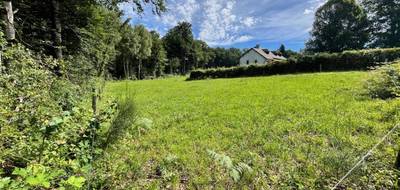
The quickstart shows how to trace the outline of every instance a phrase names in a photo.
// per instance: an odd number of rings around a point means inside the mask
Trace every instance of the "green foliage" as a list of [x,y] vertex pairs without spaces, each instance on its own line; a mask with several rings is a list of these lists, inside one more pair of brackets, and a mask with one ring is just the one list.
[[236,67],[192,71],[190,74],[189,80],[196,80],[210,78],[228,78],[254,76],[263,76],[281,74],[314,72],[327,71],[338,71],[361,70],[366,70],[372,67],[374,67],[388,61],[392,61],[400,58],[400,48],[392,48],[390,49],[372,49],[368,50],[346,51],[339,53],[320,53],[312,55],[299,55],[294,58],[291,58],[286,61],[277,61],[264,65],[255,65]]
[[[110,125],[116,113],[127,112],[134,114],[134,109],[121,106],[121,112],[115,112],[119,108],[114,102],[108,101],[100,102],[102,90],[102,79],[106,77],[109,68],[115,60],[117,53],[116,46],[120,40],[121,14],[111,7],[106,7],[99,1],[74,0],[68,1],[31,1],[17,0],[12,2],[14,9],[18,11],[15,21],[19,42],[23,43],[26,47],[16,42],[7,45],[0,30],[1,59],[0,84],[0,189],[74,189],[91,188],[93,175],[92,165],[94,160],[103,154],[103,146],[110,133],[114,133],[112,138],[120,138]],[[56,38],[62,40],[61,47],[65,53],[65,59],[55,59],[51,57],[55,48],[59,48]],[[164,8],[163,0],[155,1],[135,1],[137,6],[150,3],[157,7],[157,11]],[[146,56],[150,55],[149,48],[137,51]],[[151,39],[149,34],[143,43],[148,45]],[[89,100],[93,101],[92,110],[88,105]],[[123,121],[133,123],[132,119]],[[57,11],[56,2],[60,5]]]
[[69,187],[73,189],[81,189],[83,187],[86,180],[86,179],[82,177],[70,176],[63,184],[68,187]]
[[190,71],[191,65],[194,62],[191,55],[194,41],[192,30],[192,25],[187,22],[181,22],[176,26],[168,31],[166,35],[163,38],[165,48],[169,59],[178,58],[180,63],[181,63],[179,69],[180,73],[184,74],[188,71]]
[[18,168],[14,170],[12,174],[21,178],[17,181],[21,181],[23,183],[27,183],[23,185],[25,186],[50,188],[50,182],[56,178],[64,174],[64,171],[62,170],[55,171],[45,167],[41,165],[31,165],[26,168]]
[[400,62],[398,61],[392,64],[379,67],[373,71],[372,70],[371,75],[365,83],[365,88],[370,96],[374,98],[380,98],[384,99],[398,97],[400,96]]
[[315,20],[311,34],[311,39],[307,44],[306,51],[317,52],[341,52],[345,50],[362,49],[369,38],[368,37],[369,34],[367,30],[368,24],[367,15],[362,8],[355,0],[330,0],[318,9],[315,16]]
[[290,64],[284,61],[273,61],[275,62],[265,65],[258,65],[242,66],[226,68],[220,68],[201,70],[196,70],[191,72],[188,80],[198,80],[210,78],[232,78],[243,77],[260,76],[264,76],[278,74],[291,73],[287,69]]
[[5,38],[4,39],[4,34],[1,28],[0,30],[0,47],[1,47],[5,46],[7,42]]
[[163,75],[165,71],[165,66],[168,60],[167,59],[167,54],[164,47],[163,43],[158,33],[154,31],[151,32],[152,38],[152,42],[151,55],[146,61],[145,59],[145,63],[144,67],[145,67],[147,72],[147,76],[149,75],[155,77],[159,77]]
[[156,37],[157,43],[153,47],[153,36],[143,25],[139,25],[134,27],[127,26],[123,28],[122,38],[117,47],[119,54],[115,69],[116,69],[115,74],[119,75],[123,72],[123,77],[130,79],[136,78],[141,80],[146,74],[147,76],[146,70],[151,70],[153,73],[159,65],[163,63],[165,55],[164,49],[160,49],[161,43],[159,40],[159,37]]
[[247,173],[252,173],[253,171],[251,167],[244,163],[239,162],[241,163],[234,164],[230,157],[227,156],[222,154],[219,154],[213,151],[209,150],[207,150],[208,153],[210,157],[214,160],[226,170],[228,170],[227,171],[234,182],[239,182],[242,177]]
[[3,189],[17,190],[18,189],[48,189],[57,185],[59,189],[80,189],[84,186],[85,178],[80,176],[79,177],[75,176],[71,176],[66,180],[64,180],[66,174],[64,170],[54,170],[54,168],[46,167],[42,165],[36,164],[32,164],[25,168],[16,168],[12,174],[14,177],[12,180],[10,177],[2,178],[0,180],[0,188]]
[[138,25],[134,27],[134,33],[136,33],[138,35],[139,39],[138,41],[139,45],[139,49],[136,56],[137,59],[140,60],[146,59],[151,55],[152,39],[151,35],[143,25]]
[[127,131],[128,130],[130,130],[137,119],[136,111],[135,106],[133,102],[133,98],[131,96],[127,96],[121,100],[117,103],[118,111],[115,115],[108,130],[107,131],[107,138],[105,142],[104,146],[109,146],[107,145],[112,144],[117,141],[118,141],[120,137],[124,135]]
[[389,48],[394,47],[400,47],[400,2],[397,0],[389,0],[385,1],[379,0],[364,0],[362,1],[369,16],[371,32],[372,35],[370,41],[371,42],[370,46],[375,47]]
[[83,28],[80,32],[82,36],[82,54],[87,64],[91,64],[95,72],[94,77],[103,77],[107,70],[106,69],[111,65],[112,61],[114,61],[117,54],[116,46],[120,39],[119,30],[119,18],[117,13],[106,9],[104,7],[92,6],[90,7],[91,13],[90,18],[90,22],[87,28]]
[[210,62],[206,65],[207,68],[214,67],[229,67],[236,66],[239,64],[239,60],[242,54],[242,52],[240,49],[234,48],[225,49],[223,48],[216,48],[212,50],[211,54],[212,58]]
[[142,68],[143,65],[142,64],[143,60],[147,59],[151,56],[152,44],[152,37],[151,35],[143,25],[137,25],[139,26],[135,26],[134,31],[138,36],[139,38],[139,49],[135,57],[137,61],[137,65],[138,71],[137,78],[140,79],[145,78],[141,75],[143,75]]
[[[16,189],[32,187],[52,188],[62,184],[62,179],[76,175],[83,175],[88,172],[87,167],[95,155],[92,151],[99,153],[99,143],[90,138],[98,135],[93,129],[91,123],[93,115],[83,102],[89,98],[86,92],[88,88],[81,84],[76,84],[66,78],[56,76],[53,72],[56,67],[63,68],[65,61],[57,61],[51,58],[37,56],[19,44],[4,51],[4,56],[8,63],[6,71],[0,76],[0,124],[1,128],[0,139],[0,169],[5,172],[1,176],[6,178],[16,174],[20,178],[11,178],[8,184],[9,188]],[[110,119],[114,112],[101,112],[96,119],[99,123],[98,128],[103,127]],[[73,182],[72,186],[78,185],[78,182]]]

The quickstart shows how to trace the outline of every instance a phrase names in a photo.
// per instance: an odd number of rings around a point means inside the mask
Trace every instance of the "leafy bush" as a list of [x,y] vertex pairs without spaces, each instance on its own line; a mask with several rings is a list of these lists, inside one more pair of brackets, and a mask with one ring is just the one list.
[[[57,69],[62,70],[65,62],[55,60],[49,57],[43,57],[33,54],[19,44],[6,49],[4,53],[5,62],[7,62],[5,69],[0,76],[0,185],[8,189],[41,188],[66,187],[71,189],[83,187],[86,175],[90,175],[90,165],[95,155],[101,152],[97,138],[99,129],[107,124],[114,112],[109,110],[100,111],[96,118],[84,102],[88,99],[90,94],[85,93],[87,88],[81,84],[77,84],[62,76],[55,74]],[[105,105],[112,110],[116,107]]]
[[286,61],[275,61],[270,64],[264,65],[253,65],[240,67],[224,68],[191,71],[189,80],[197,80],[209,78],[230,78],[252,76],[260,76],[280,74],[299,73],[327,71],[338,71],[361,70],[365,70],[371,67],[377,66],[384,62],[393,61],[400,58],[400,48],[392,48],[390,49],[377,49],[353,51],[347,51],[340,53],[321,53],[313,55],[302,55],[295,58],[291,58]]
[[371,72],[371,74],[368,79],[365,83],[365,88],[370,96],[374,98],[379,98],[384,99],[398,97],[400,96],[400,61],[397,61],[392,64],[379,67],[375,70]]

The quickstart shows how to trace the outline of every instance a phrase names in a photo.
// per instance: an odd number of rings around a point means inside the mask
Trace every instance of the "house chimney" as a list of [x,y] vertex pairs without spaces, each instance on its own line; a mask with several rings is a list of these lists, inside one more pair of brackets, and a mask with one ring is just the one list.
[[258,49],[261,47],[260,44],[258,44],[254,47]]

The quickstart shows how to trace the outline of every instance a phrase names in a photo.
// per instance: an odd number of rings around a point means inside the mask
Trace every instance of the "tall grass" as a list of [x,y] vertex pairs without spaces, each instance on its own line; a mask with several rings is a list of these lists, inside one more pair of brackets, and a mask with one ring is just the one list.
[[120,99],[118,103],[118,112],[114,119],[113,120],[108,130],[106,139],[104,145],[106,148],[109,145],[114,143],[123,136],[126,132],[128,130],[132,127],[135,122],[137,118],[137,114],[133,96],[130,95],[126,95],[126,96]]

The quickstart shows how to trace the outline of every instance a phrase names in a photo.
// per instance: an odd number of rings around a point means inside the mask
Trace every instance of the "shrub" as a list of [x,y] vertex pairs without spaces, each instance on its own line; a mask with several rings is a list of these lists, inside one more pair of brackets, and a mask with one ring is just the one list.
[[393,64],[381,66],[374,70],[366,81],[364,86],[367,92],[371,97],[384,99],[398,97],[400,96],[400,61],[397,61],[393,63]]
[[[55,68],[62,69],[63,62],[55,60],[49,57],[43,57],[35,55],[21,45],[16,45],[4,51],[4,57],[7,63],[7,67],[0,75],[0,185],[8,189],[31,189],[63,187],[82,187],[94,156],[102,151],[99,147],[100,142],[96,142],[99,129],[111,120],[112,110],[100,111],[98,116],[94,117],[92,111],[85,106],[90,94],[86,93],[84,87],[73,82],[65,77],[54,74]],[[115,107],[106,105],[107,108],[114,109]]]
[[367,70],[372,67],[377,66],[384,62],[393,61],[400,58],[400,48],[393,48],[389,49],[376,49],[352,51],[347,51],[340,53],[320,53],[312,55],[301,55],[295,58],[288,59],[287,61],[274,61],[270,64],[266,65],[254,65],[239,67],[223,68],[204,70],[196,70],[191,72],[190,75],[189,80],[197,80],[209,78],[228,78],[252,76],[259,76],[279,74],[302,73],[310,72],[331,71]]

